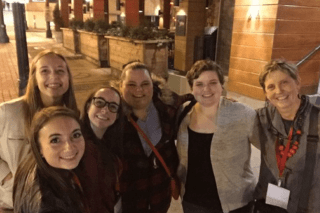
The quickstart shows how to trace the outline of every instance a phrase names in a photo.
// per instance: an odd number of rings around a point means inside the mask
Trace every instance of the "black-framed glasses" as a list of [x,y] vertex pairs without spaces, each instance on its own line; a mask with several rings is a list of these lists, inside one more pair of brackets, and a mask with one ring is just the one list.
[[120,106],[117,104],[113,102],[108,102],[103,99],[104,98],[97,97],[93,97],[92,99],[92,103],[98,108],[102,108],[106,106],[106,104],[110,112],[115,113],[117,113],[119,109]]

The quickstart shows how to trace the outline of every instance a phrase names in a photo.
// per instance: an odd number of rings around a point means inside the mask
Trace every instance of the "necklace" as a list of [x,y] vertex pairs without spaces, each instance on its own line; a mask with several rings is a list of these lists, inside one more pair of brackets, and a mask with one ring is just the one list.
[[280,144],[279,139],[279,135],[277,138],[276,143],[276,151],[277,163],[279,171],[281,177],[285,168],[286,161],[293,156],[294,156],[299,148],[299,143],[301,136],[301,128],[300,124],[298,130],[295,131],[295,134],[293,134],[294,130],[293,125],[292,125],[289,132],[287,145],[285,146],[284,147],[283,140],[281,140],[280,141],[282,141],[282,144]]

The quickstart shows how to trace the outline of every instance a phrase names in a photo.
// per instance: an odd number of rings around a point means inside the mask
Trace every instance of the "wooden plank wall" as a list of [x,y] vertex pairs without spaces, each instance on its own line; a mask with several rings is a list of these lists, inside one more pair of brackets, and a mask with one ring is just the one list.
[[262,89],[259,84],[258,77],[263,67],[271,58],[272,54],[278,6],[278,0],[235,0],[235,6],[232,39],[229,70],[228,90],[236,92],[244,95],[262,100],[264,100],[265,96]]
[[[272,55],[272,59],[281,58],[294,63],[296,63],[302,59],[316,47],[320,45],[320,0],[305,0],[301,1],[285,0],[279,0],[278,15],[276,25]],[[301,93],[304,94],[313,94],[317,92],[319,79],[320,61],[320,51],[319,51],[306,62],[299,67],[299,72],[302,84]]]

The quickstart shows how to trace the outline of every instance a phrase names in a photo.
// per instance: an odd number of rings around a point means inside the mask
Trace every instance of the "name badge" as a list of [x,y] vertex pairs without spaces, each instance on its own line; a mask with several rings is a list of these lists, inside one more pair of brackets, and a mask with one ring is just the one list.
[[268,186],[267,194],[266,199],[266,204],[267,204],[280,207],[284,209],[287,209],[289,199],[290,191],[286,189],[276,185],[269,183]]
[[114,213],[122,213],[122,201],[121,196],[114,207]]

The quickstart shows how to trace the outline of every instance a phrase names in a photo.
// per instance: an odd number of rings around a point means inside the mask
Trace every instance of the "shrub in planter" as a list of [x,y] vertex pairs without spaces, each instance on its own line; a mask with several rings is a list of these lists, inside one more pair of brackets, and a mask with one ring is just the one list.
[[63,25],[63,20],[61,16],[59,8],[59,6],[58,2],[55,6],[55,7],[53,11],[53,19],[55,26],[55,31],[61,31],[61,27],[63,27],[64,23]]
[[154,37],[154,30],[153,32],[152,28],[144,27],[145,26],[140,26],[138,27],[132,28],[130,29],[130,33],[129,37],[133,39],[142,40],[146,40],[153,39]]
[[110,27],[110,25],[103,20],[97,20],[95,23],[93,31],[97,33],[106,33],[107,31]]
[[115,23],[115,22],[111,24],[111,27],[108,31],[107,29],[106,35],[112,36],[125,37],[130,37],[130,28],[120,23],[121,24],[117,23]]
[[92,19],[87,19],[84,23],[83,28],[85,31],[92,32],[94,29],[95,25],[95,21],[91,18]]
[[133,28],[127,27],[123,25],[120,23],[113,23],[111,24],[111,28],[107,31],[106,35],[113,36],[125,37],[138,40],[147,40],[168,39],[172,39],[171,35],[170,37],[169,35],[169,31],[164,29],[160,30],[159,30],[151,23],[146,22],[141,26],[135,27]]
[[69,27],[74,30],[83,29],[84,23],[83,21],[72,19],[69,23]]

